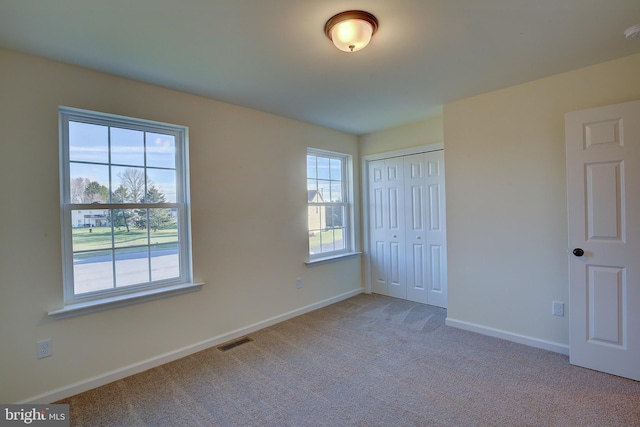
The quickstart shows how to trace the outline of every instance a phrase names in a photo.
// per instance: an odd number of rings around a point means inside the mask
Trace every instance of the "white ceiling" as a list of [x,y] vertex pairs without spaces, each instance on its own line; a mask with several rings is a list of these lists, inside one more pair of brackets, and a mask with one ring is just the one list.
[[[623,30],[640,22],[640,0],[202,0],[0,0],[0,46],[197,94],[219,100],[357,134],[367,133],[438,115],[443,103],[569,70],[640,52],[640,40],[626,40]],[[322,32],[326,20],[336,13],[351,9],[363,9],[377,16],[381,27],[365,50],[351,54],[338,51]]]

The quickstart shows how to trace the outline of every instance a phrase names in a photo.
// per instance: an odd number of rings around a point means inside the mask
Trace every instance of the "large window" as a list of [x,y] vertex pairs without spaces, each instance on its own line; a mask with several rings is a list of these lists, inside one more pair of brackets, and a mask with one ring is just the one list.
[[60,107],[61,190],[65,305],[96,300],[174,286],[191,282],[191,266],[188,195],[187,131],[185,127]]
[[308,225],[309,239],[309,260],[335,256],[351,251],[351,220],[349,176],[349,156],[342,154],[310,149],[307,150]]

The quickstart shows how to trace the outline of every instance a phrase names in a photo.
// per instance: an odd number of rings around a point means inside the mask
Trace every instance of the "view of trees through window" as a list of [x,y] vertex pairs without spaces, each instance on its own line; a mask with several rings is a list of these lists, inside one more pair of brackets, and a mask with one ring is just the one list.
[[[167,203],[165,195],[149,180],[146,185],[144,175],[139,169],[128,168],[118,175],[119,185],[110,197],[108,187],[85,177],[72,178],[70,185],[72,203],[77,204],[135,203]],[[166,209],[154,209],[150,210],[142,209],[131,210],[123,209],[105,210],[103,217],[97,216],[90,216],[77,219],[76,227],[105,225],[112,225],[119,229],[124,227],[128,233],[132,226],[142,230],[149,229],[155,232],[164,229],[176,227],[175,215]],[[145,185],[149,186],[145,194]],[[97,225],[97,219],[101,220]]]
[[178,203],[176,133],[153,131],[133,125],[120,126],[109,123],[77,121],[69,120],[67,124],[68,190],[68,203],[73,264],[73,287],[75,295],[164,281],[180,277],[180,209],[183,204]]

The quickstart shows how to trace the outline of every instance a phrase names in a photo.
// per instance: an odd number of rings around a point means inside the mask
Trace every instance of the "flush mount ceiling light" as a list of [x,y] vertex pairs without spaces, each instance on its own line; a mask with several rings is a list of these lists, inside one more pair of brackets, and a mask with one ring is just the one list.
[[356,52],[366,47],[378,28],[378,21],[376,17],[368,12],[356,10],[352,10],[339,13],[330,18],[325,25],[325,34],[334,44],[339,49],[346,52]]

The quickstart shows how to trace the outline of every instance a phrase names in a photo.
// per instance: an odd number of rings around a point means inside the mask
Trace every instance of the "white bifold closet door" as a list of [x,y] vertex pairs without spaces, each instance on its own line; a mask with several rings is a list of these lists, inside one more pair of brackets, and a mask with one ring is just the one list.
[[442,307],[446,307],[447,302],[446,281],[446,237],[445,216],[444,151],[423,153],[374,161],[368,163],[370,250],[372,292]]

